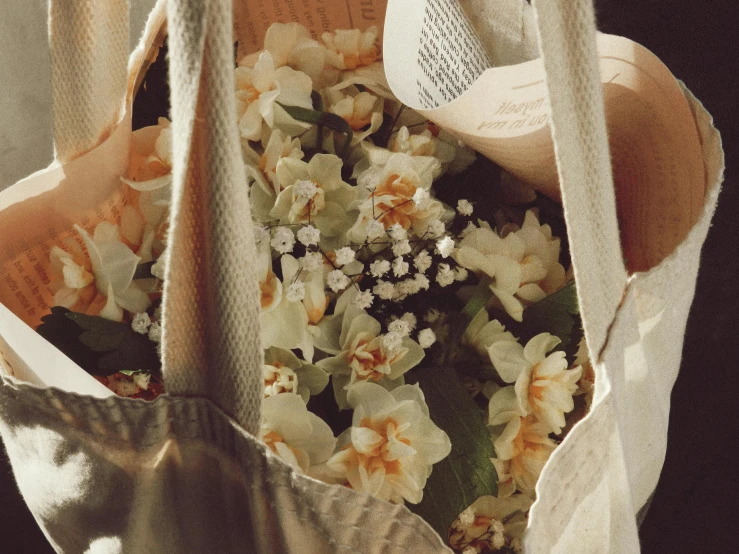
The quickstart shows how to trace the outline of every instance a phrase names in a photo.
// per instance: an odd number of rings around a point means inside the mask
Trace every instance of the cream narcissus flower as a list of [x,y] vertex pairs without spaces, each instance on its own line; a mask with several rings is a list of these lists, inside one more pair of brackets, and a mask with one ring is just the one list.
[[301,472],[310,474],[311,467],[322,463],[329,459],[335,450],[336,440],[329,426],[319,417],[309,411],[300,396],[293,394],[279,394],[264,399],[262,403],[262,420],[260,439],[278,456]]
[[559,434],[565,425],[564,414],[570,412],[574,407],[572,396],[577,391],[582,369],[578,367],[569,370],[564,351],[557,351],[547,355],[551,350],[561,342],[559,338],[547,333],[542,333],[529,340],[525,347],[514,341],[498,341],[488,347],[488,353],[493,364],[503,380],[508,383],[515,383],[514,387],[506,387],[497,392],[490,401],[490,411],[491,425],[499,424],[504,421],[492,422],[500,418],[499,414],[504,413],[516,408],[521,416],[533,414],[553,433]]
[[133,313],[144,312],[150,304],[149,296],[133,282],[134,273],[141,259],[122,242],[118,227],[106,222],[101,222],[96,228],[92,237],[82,228],[75,225],[75,229],[82,237],[86,247],[88,258],[83,258],[78,248],[69,253],[57,247],[52,248],[51,254],[52,266],[62,273],[64,286],[55,293],[55,302],[59,305],[89,310],[89,305],[81,306],[89,297],[92,301],[95,292],[106,299],[105,304],[99,312],[100,316],[116,321],[121,321],[123,317],[123,309]]
[[372,220],[379,222],[386,231],[395,224],[406,230],[412,230],[416,236],[422,236],[432,221],[441,219],[444,214],[444,208],[438,200],[428,197],[420,203],[414,200],[418,198],[417,191],[427,192],[431,185],[432,173],[419,173],[413,158],[405,154],[397,153],[389,157],[384,166],[372,166],[361,175],[358,182],[365,189],[364,198],[359,207],[359,216],[355,224],[347,233],[347,238],[357,243],[363,243],[368,237],[368,226]]
[[324,237],[338,237],[348,230],[353,220],[352,211],[356,197],[356,189],[342,180],[341,175],[342,160],[333,154],[315,154],[309,163],[293,158],[281,158],[277,164],[276,173],[277,181],[282,189],[271,212],[270,216],[284,223],[297,224],[310,224],[319,229]]
[[314,353],[312,337],[308,331],[309,320],[307,312],[302,302],[289,300],[288,295],[289,286],[298,274],[300,269],[298,261],[290,255],[283,255],[280,260],[282,273],[282,281],[276,276],[272,268],[272,259],[268,242],[259,243],[256,263],[257,271],[260,280],[259,284],[261,295],[261,330],[263,347],[268,348],[274,346],[287,350],[299,348],[302,352],[304,359],[311,361]]
[[543,468],[549,457],[556,447],[556,443],[549,437],[549,429],[547,425],[537,420],[535,416],[522,417],[516,416],[510,419],[502,432],[494,442],[494,446],[497,457],[491,459],[499,479],[498,494],[503,497],[511,495],[516,490],[533,497],[536,483]]
[[351,487],[386,501],[400,503],[404,500],[416,504],[422,500],[424,487],[434,464],[448,456],[451,450],[451,443],[446,433],[435,425],[430,418],[424,395],[418,386],[404,385],[391,391],[373,383],[357,383],[351,387],[348,393],[348,402],[354,410],[352,424],[339,438],[336,452],[326,463],[327,468],[335,474],[344,477]]
[[472,320],[465,331],[462,339],[462,343],[473,348],[480,356],[488,358],[488,348],[495,342],[503,340],[516,342],[515,337],[497,320],[489,320],[487,310],[482,308]]
[[378,28],[374,26],[363,32],[357,29],[345,30],[337,30],[332,33],[326,32],[321,36],[327,48],[327,62],[332,66],[340,70],[354,70],[362,66],[368,66],[379,59],[380,53],[377,43],[378,33]]
[[[360,66],[353,70],[347,70],[341,71],[340,82],[335,86],[359,86],[385,99],[390,105],[392,113],[396,113],[402,106],[393,93],[387,81],[384,69],[384,65],[381,61],[377,61],[365,66]],[[330,73],[332,68],[328,65],[324,73]]]
[[131,150],[127,174],[127,179],[122,179],[125,183],[131,180],[137,183],[142,183],[157,179],[161,179],[167,183],[171,182],[172,158],[172,139],[170,123],[166,118],[159,118],[157,125],[139,129],[132,134]]
[[[353,176],[358,177],[368,169],[373,167],[377,169],[385,166],[390,158],[395,153],[401,153],[410,156],[416,170],[425,182],[429,179],[434,180],[442,174],[442,166],[438,157],[434,155],[432,146],[422,140],[410,142],[415,144],[401,144],[391,138],[387,148],[376,146],[367,141],[361,142],[361,150],[357,149],[357,160],[354,166]],[[417,137],[421,135],[410,135],[410,137]],[[403,127],[400,132],[408,129]]]
[[327,111],[337,115],[346,121],[353,131],[352,144],[357,144],[379,129],[383,121],[383,98],[366,91],[361,91],[355,86],[339,86],[325,89]]
[[586,406],[588,409],[592,403],[594,393],[595,379],[594,369],[589,357],[588,349],[585,337],[583,337],[578,346],[578,350],[575,357],[574,366],[578,366],[582,367],[582,371],[578,385],[578,389],[575,395],[585,394]]
[[172,139],[170,123],[166,118],[159,118],[158,125],[143,128],[133,132],[132,136],[129,166],[125,177],[120,179],[132,189],[132,204],[124,207],[121,216],[120,232],[127,245],[135,249],[144,262],[151,261],[163,250],[171,192],[172,172]]
[[73,239],[69,238],[64,241],[64,248],[53,246],[50,252],[51,267],[53,278],[51,287],[54,292],[54,306],[62,306],[74,311],[86,312],[97,293],[95,286],[95,279],[90,262],[81,246]]
[[263,368],[265,389],[264,394],[265,398],[279,394],[288,393],[298,394],[306,404],[310,397],[319,393],[327,386],[329,379],[328,373],[314,365],[303,362],[290,351],[274,347],[265,350]]
[[[390,348],[381,333],[381,325],[377,320],[361,310],[350,305],[342,315],[340,320],[335,318],[322,326],[322,340],[321,349],[333,355],[317,362],[317,365],[332,374],[332,382],[337,402],[342,409],[347,408],[346,391],[356,382],[369,381],[381,384],[388,389],[403,384],[402,375],[422,361],[424,352],[420,345],[408,337],[402,337],[399,345]],[[340,334],[337,324],[341,320]]]
[[449,528],[448,543],[455,551],[465,553],[469,552],[482,553],[496,552],[506,547],[510,548],[513,552],[521,552],[521,541],[527,525],[527,519],[525,515],[533,502],[528,496],[518,494],[505,498],[500,498],[492,496],[482,496],[462,512]]
[[277,104],[312,109],[312,82],[310,76],[286,66],[276,67],[272,55],[265,50],[259,57],[253,68],[247,67],[237,67],[235,71],[235,83],[237,104],[238,124],[242,138],[254,141],[260,140],[268,130],[277,127],[292,135],[300,133],[309,128],[309,125],[296,120]]
[[454,255],[458,264],[478,274],[484,274],[493,279],[490,288],[509,315],[518,321],[522,321],[524,304],[532,304],[561,288],[565,280],[564,269],[558,261],[560,246],[560,238],[553,238],[549,225],[540,225],[532,211],[528,211],[521,229],[509,233],[503,238],[487,227],[475,228],[465,235]]
[[[324,68],[327,51],[325,46],[312,39],[307,29],[299,23],[293,22],[289,23],[273,23],[267,30],[264,42],[264,50],[272,56],[275,69],[285,65],[309,75],[318,89],[320,84],[318,80]],[[254,67],[262,51],[246,56],[238,64],[245,67]]]
[[469,167],[475,160],[477,156],[474,150],[467,146],[456,137],[447,131],[436,126],[430,123],[429,127],[438,140],[437,145],[437,157],[443,152],[444,159],[451,158],[450,161],[444,163],[444,170],[452,174],[458,173]]
[[400,152],[415,156],[435,156],[437,148],[437,142],[428,129],[423,130],[420,134],[411,134],[408,128],[404,126],[391,136],[388,145],[388,149],[394,152]]
[[268,215],[274,206],[277,196],[281,192],[282,188],[276,177],[276,168],[279,161],[283,158],[303,159],[304,154],[301,148],[300,139],[290,137],[278,129],[274,129],[271,134],[262,154],[258,154],[248,144],[242,145],[248,174],[253,181],[251,188],[250,197],[253,217],[258,221],[267,221],[273,219]]

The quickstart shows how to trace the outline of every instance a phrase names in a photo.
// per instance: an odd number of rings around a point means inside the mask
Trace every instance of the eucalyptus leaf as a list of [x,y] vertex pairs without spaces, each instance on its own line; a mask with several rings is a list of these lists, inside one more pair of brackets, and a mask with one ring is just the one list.
[[408,505],[411,510],[425,519],[442,537],[446,537],[449,527],[461,512],[482,495],[497,495],[497,476],[490,459],[495,455],[485,422],[483,413],[459,380],[454,369],[450,367],[420,367],[406,374],[406,383],[418,383],[423,392],[430,411],[430,416],[434,423],[446,432],[452,442],[452,449],[449,456],[435,465],[425,487],[422,501],[416,505]]

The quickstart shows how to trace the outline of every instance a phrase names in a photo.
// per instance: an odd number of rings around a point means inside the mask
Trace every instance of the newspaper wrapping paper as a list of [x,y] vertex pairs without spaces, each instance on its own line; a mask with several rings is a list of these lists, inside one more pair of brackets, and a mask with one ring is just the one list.
[[[448,552],[441,538],[405,508],[384,503],[342,487],[327,486],[295,473],[216,405],[207,399],[165,396],[151,403],[114,397],[102,399],[27,384],[6,373],[0,393],[0,426],[21,492],[51,543],[60,552],[148,552],[155,543],[158,552]],[[720,140],[706,111],[688,94],[701,138],[708,188],[702,215],[683,243],[658,266],[625,282],[618,303],[610,302],[602,315],[586,308],[584,315],[592,337],[599,339],[596,370],[600,381],[596,405],[553,455],[542,474],[525,544],[527,552],[638,552],[634,513],[656,483],[664,453],[670,391],[679,365],[682,336],[694,290],[700,252],[716,202],[723,168]],[[201,30],[230,32],[230,10],[225,0],[210,0],[201,4],[183,2],[169,26],[191,49],[179,58],[203,51]],[[566,8],[554,2],[542,2],[585,26],[573,30],[582,35],[592,34],[592,10],[589,2],[573,2]],[[190,142],[188,136],[178,136],[177,152],[191,145],[190,166],[215,155],[198,149],[216,147],[232,152],[230,145]],[[217,104],[232,102],[230,95],[211,94],[198,98],[199,110],[214,117],[231,109]],[[569,150],[567,124],[554,115],[557,150]],[[581,296],[602,294],[596,278],[586,286],[579,282]],[[4,348],[3,355],[16,376],[24,360],[9,360],[12,349]],[[221,406],[247,425],[250,417],[231,410],[228,400]],[[205,49],[205,60],[215,61],[227,53]],[[542,37],[557,36],[541,17]],[[592,48],[592,41],[585,36],[580,48]],[[553,96],[558,84],[548,83]],[[234,136],[225,128],[221,137]],[[204,60],[192,57],[196,66]],[[197,72],[183,73],[191,79]]]

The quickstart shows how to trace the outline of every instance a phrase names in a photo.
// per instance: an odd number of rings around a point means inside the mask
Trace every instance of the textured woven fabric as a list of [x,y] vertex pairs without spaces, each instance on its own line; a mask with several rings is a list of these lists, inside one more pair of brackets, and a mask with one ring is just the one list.
[[[405,508],[382,502],[342,487],[329,486],[296,473],[254,438],[259,422],[261,354],[256,282],[251,266],[254,254],[246,193],[234,117],[230,0],[169,0],[171,69],[174,146],[174,191],[164,315],[165,381],[170,393],[151,403],[115,397],[102,400],[23,383],[0,371],[0,427],[21,493],[57,552],[98,554],[152,552],[438,553],[450,551],[428,525]],[[537,21],[547,74],[558,166],[584,322],[595,365],[597,389],[593,408],[554,452],[541,475],[525,541],[526,553],[639,552],[635,515],[656,486],[665,452],[670,393],[680,363],[682,338],[695,287],[700,252],[716,203],[723,170],[720,138],[704,108],[686,91],[702,142],[708,188],[703,213],[685,241],[655,269],[627,277],[621,259],[612,180],[594,46],[593,6],[589,0],[539,0]],[[100,109],[98,121],[81,126],[80,136],[100,138],[89,129],[105,129],[113,112]],[[152,18],[142,43],[151,42],[161,20]],[[141,51],[128,70],[134,75]],[[523,5],[524,20],[532,13]]]
[[172,91],[173,129],[173,186],[164,307],[163,369],[169,394],[212,397],[219,406],[252,433],[258,433],[263,383],[258,281],[252,261],[256,258],[244,168],[239,142],[234,94],[231,0],[212,0],[207,2],[169,2],[170,42],[170,79]]
[[551,124],[571,252],[591,360],[597,360],[615,311],[623,296],[626,274],[622,259],[615,200],[594,30],[594,15],[591,1],[536,1],[538,27],[552,113]]
[[128,1],[122,0],[113,2],[109,0],[50,0],[50,36],[52,72],[52,93],[54,121],[55,153],[56,159],[63,162],[73,159],[93,148],[110,133],[122,114],[127,78],[126,65],[128,57]]
[[11,378],[3,378],[0,426],[21,492],[57,552],[101,554],[158,554],[293,553],[307,554],[348,553],[430,554],[448,552],[431,528],[406,508],[385,503],[343,487],[330,486],[299,475],[207,400],[161,397],[152,403],[115,397],[102,400],[19,383]]

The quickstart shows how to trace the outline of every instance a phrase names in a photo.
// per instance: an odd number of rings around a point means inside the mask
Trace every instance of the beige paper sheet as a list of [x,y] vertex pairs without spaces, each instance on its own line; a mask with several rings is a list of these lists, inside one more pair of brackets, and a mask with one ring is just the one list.
[[[548,121],[548,101],[542,61],[538,59],[507,66],[493,67],[471,24],[456,0],[389,0],[385,30],[384,59],[388,81],[397,97],[512,173],[553,198],[559,198],[558,179]],[[602,34],[597,37],[621,228],[624,251],[630,271],[646,270],[665,258],[684,237],[695,222],[703,205],[705,181],[700,142],[692,114],[675,78],[652,52],[625,38]],[[526,29],[521,21],[521,34]],[[521,49],[525,42],[521,35]]]
[[375,25],[382,31],[385,15],[386,0],[247,0],[241,1],[235,0],[234,22],[239,43],[238,51],[239,57],[261,50],[267,29],[274,22],[284,23],[297,22],[304,24],[315,40],[320,40],[322,33],[339,29],[348,29],[357,28],[363,30]]

